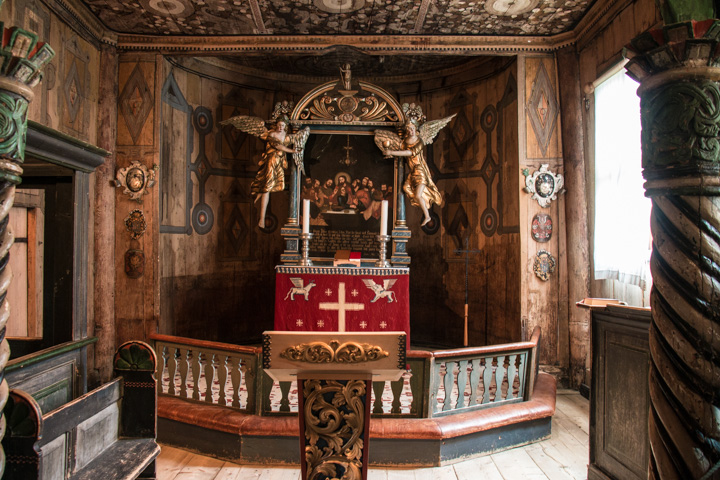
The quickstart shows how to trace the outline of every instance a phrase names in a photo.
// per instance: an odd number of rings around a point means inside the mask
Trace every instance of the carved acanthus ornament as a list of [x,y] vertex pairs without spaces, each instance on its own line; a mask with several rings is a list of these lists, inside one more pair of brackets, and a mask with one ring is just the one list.
[[375,361],[389,356],[389,353],[378,346],[365,343],[351,342],[341,343],[335,340],[327,343],[323,342],[314,342],[301,344],[287,348],[280,353],[280,357],[293,361],[312,363],[333,363],[352,364]]
[[[322,478],[342,478],[348,480],[361,480],[362,476],[362,463],[364,440],[362,436],[365,425],[364,398],[367,394],[365,382],[360,380],[349,380],[345,382],[317,380],[305,380],[303,392],[304,397],[305,433],[306,440],[305,453],[307,465],[307,479]],[[331,395],[332,401],[326,401]]]
[[387,92],[374,85],[355,80],[352,76],[349,65],[343,65],[339,81],[329,82],[318,87],[305,96],[292,113],[291,120],[310,125],[314,123],[323,124],[362,124],[385,125],[402,121],[403,115],[395,99]]

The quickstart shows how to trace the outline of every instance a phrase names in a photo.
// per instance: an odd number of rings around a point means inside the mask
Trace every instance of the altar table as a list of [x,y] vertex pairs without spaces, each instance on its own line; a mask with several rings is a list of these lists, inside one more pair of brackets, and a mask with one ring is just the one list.
[[276,266],[276,284],[274,329],[282,331],[355,331],[359,332],[376,331],[405,331],[409,343],[409,268],[393,268],[310,266]]

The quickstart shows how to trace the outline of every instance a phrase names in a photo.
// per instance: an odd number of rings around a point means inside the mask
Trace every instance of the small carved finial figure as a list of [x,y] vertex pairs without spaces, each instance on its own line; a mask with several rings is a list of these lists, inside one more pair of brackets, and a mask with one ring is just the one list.
[[351,90],[351,66],[349,63],[345,63],[340,69],[341,74],[341,78],[344,86],[344,90]]
[[284,171],[288,166],[285,153],[291,153],[296,166],[304,173],[303,156],[303,150],[309,134],[308,127],[294,134],[287,133],[289,118],[283,113],[277,114],[282,110],[288,110],[291,106],[286,102],[276,104],[276,110],[272,117],[274,124],[270,130],[265,127],[265,123],[261,118],[252,116],[239,116],[233,117],[220,123],[222,125],[229,124],[242,131],[258,137],[266,142],[265,150],[259,163],[259,168],[255,178],[251,184],[251,194],[255,197],[255,201],[261,200],[260,215],[258,225],[261,229],[265,229],[265,218],[270,193],[285,189]]
[[406,117],[405,128],[405,134],[402,139],[393,132],[385,130],[375,130],[375,143],[383,152],[386,158],[395,156],[406,157],[409,171],[403,186],[403,190],[412,205],[421,207],[424,217],[421,226],[425,225],[431,220],[429,209],[433,203],[441,205],[442,197],[433,181],[424,156],[425,146],[432,143],[438,132],[454,118],[455,114],[442,119],[426,122],[420,106],[404,104],[403,109]]

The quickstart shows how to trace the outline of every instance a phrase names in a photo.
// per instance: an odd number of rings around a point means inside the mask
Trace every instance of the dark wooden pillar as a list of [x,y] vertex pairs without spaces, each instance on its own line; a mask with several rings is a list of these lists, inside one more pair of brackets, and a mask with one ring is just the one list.
[[94,260],[94,336],[99,337],[95,348],[95,373],[90,380],[92,384],[111,380],[113,365],[112,360],[116,346],[115,323],[115,221],[115,189],[111,182],[115,179],[117,124],[118,71],[118,57],[114,47],[103,45],[100,54],[100,74],[102,78],[99,84],[98,123],[97,138],[98,146],[112,153],[95,172],[94,205],[94,244],[93,248]]
[[653,239],[652,268],[653,286],[651,293],[652,319],[649,340],[651,354],[649,432],[651,451],[649,478],[668,479],[718,478],[709,473],[720,459],[720,278],[720,70],[715,65],[715,43],[720,36],[720,22],[712,21],[674,24],[634,39],[629,47],[627,70],[640,81],[643,164],[646,194],[653,202],[651,221]]
[[586,373],[589,366],[589,336],[590,310],[575,308],[575,302],[590,296],[590,263],[588,229],[588,215],[586,191],[586,169],[584,151],[582,97],[580,89],[579,60],[573,45],[558,51],[557,55],[560,98],[565,185],[569,186],[564,201],[567,239],[568,296],[569,332],[559,334],[569,336],[569,367],[568,376],[572,386],[576,388],[587,382]]

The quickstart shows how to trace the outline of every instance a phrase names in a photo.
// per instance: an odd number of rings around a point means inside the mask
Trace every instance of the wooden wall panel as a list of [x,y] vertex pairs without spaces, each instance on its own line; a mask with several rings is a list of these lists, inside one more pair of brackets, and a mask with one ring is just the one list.
[[[559,325],[567,322],[567,308],[560,298],[566,294],[567,271],[564,267],[564,197],[560,195],[546,207],[541,207],[536,200],[531,200],[531,195],[523,192],[520,198],[520,213],[522,277],[522,300],[523,335],[527,337],[536,325],[542,328],[542,340],[540,348],[540,363],[546,365],[559,365],[561,356],[558,333]],[[557,72],[554,56],[524,56],[521,62],[520,74],[522,86],[521,96],[524,100],[523,111],[525,132],[520,157],[520,169],[526,169],[529,174],[535,173],[544,163],[553,173],[563,174]],[[548,243],[536,243],[530,235],[532,218],[538,213],[548,213],[553,221],[553,236]],[[546,282],[534,275],[533,266],[536,256],[541,249],[549,252],[556,260],[555,271]],[[525,186],[525,178],[519,170],[517,174],[521,188]]]

